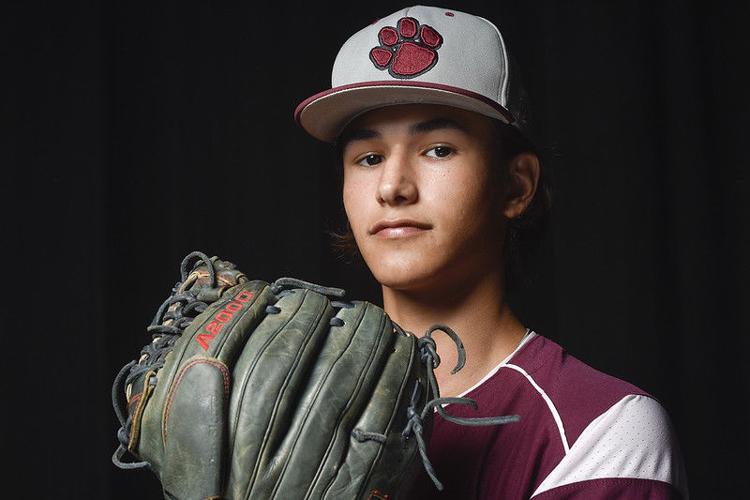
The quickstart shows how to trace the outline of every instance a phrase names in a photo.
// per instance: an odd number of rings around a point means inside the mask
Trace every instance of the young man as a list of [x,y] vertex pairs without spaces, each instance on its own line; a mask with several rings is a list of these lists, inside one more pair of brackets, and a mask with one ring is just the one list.
[[449,413],[467,417],[519,414],[521,421],[501,426],[461,427],[436,417],[428,455],[446,489],[440,494],[425,475],[407,498],[687,498],[686,480],[678,446],[665,411],[657,401],[638,388],[597,371],[566,353],[559,345],[523,326],[506,302],[508,255],[516,236],[513,222],[530,210],[540,198],[540,161],[530,146],[525,148],[515,115],[519,103],[504,41],[498,29],[486,19],[450,9],[416,6],[397,11],[355,33],[341,48],[333,65],[332,88],[308,98],[297,107],[294,118],[315,138],[338,144],[344,171],[343,202],[357,249],[382,288],[385,311],[410,332],[422,332],[435,322],[447,323],[461,335],[467,354],[466,368],[451,376],[455,353],[447,338],[435,337],[443,360],[436,372],[442,396],[466,396],[476,400],[480,409],[447,406]]

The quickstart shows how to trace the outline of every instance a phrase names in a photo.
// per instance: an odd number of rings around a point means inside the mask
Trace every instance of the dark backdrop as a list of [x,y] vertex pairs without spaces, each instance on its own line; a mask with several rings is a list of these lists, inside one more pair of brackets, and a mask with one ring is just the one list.
[[[3,229],[6,270],[2,316],[4,429],[0,443],[7,462],[4,481],[19,498],[107,499],[160,498],[158,485],[148,472],[120,472],[110,462],[117,427],[110,403],[110,384],[120,366],[134,357],[147,338],[144,328],[178,276],[179,259],[194,248],[231,259],[253,276],[269,280],[287,274],[348,288],[351,295],[380,302],[378,290],[366,270],[335,258],[324,232],[341,223],[340,190],[333,151],[305,134],[291,119],[297,102],[328,87],[333,57],[348,35],[404,5],[396,3],[205,2],[20,2],[7,4],[2,18],[3,94],[2,175]],[[512,301],[525,322],[597,368],[637,384],[658,397],[670,413],[682,443],[693,498],[734,498],[747,488],[748,450],[748,259],[748,167],[745,140],[749,128],[747,2],[556,1],[494,1],[453,3],[455,8],[488,17],[499,25],[520,64],[535,111],[536,138],[545,148],[555,188],[552,227],[542,249],[536,282]]]

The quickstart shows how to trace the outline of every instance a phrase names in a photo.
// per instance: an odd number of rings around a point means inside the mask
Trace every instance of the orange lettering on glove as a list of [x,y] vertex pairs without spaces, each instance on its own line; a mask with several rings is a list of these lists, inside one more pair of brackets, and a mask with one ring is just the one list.
[[244,305],[252,299],[253,293],[246,290],[241,292],[221,310],[214,314],[213,318],[205,327],[205,331],[197,335],[196,339],[203,349],[207,351],[210,343],[222,329],[226,323],[232,319],[236,312],[242,309]]

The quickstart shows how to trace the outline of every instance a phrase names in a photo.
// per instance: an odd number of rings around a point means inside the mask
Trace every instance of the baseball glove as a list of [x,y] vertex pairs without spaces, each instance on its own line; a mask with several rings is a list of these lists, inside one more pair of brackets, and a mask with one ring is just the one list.
[[167,499],[319,499],[398,498],[423,465],[438,489],[442,489],[426,453],[435,409],[447,420],[464,425],[492,425],[518,420],[518,416],[467,419],[450,417],[441,406],[445,403],[476,404],[468,398],[441,398],[433,370],[440,363],[431,334],[440,330],[454,339],[460,357],[454,373],[464,365],[464,349],[457,335],[448,326],[434,325],[420,339],[393,323],[382,309],[368,302],[343,300],[344,291],[290,278],[281,278],[272,283],[248,279],[234,264],[193,251],[181,263],[181,277],[147,329],[154,339],[141,350],[140,357],[124,366],[113,383],[113,405],[121,426],[116,435],[120,444],[111,459],[120,469],[149,468],[158,476]]

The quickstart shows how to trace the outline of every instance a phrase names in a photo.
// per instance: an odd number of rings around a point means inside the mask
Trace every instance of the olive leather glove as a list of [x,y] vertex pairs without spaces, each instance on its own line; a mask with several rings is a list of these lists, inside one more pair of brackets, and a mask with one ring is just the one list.
[[148,330],[154,339],[142,349],[139,358],[125,365],[114,381],[112,401],[121,426],[117,433],[119,444],[112,461],[121,469],[149,468],[158,476],[167,499],[394,499],[408,487],[423,466],[440,490],[442,486],[428,460],[427,447],[435,408],[446,419],[462,425],[492,425],[518,420],[517,416],[468,419],[450,417],[443,409],[441,403],[475,404],[468,398],[441,398],[433,372],[439,361],[431,333],[441,331],[455,340],[459,354],[458,372],[464,362],[463,348],[457,335],[448,326],[434,325],[420,339],[396,325],[382,309],[368,302],[343,300],[344,291],[290,278],[280,278],[272,283],[248,279],[234,264],[194,251],[181,262],[181,278],[157,312]]

